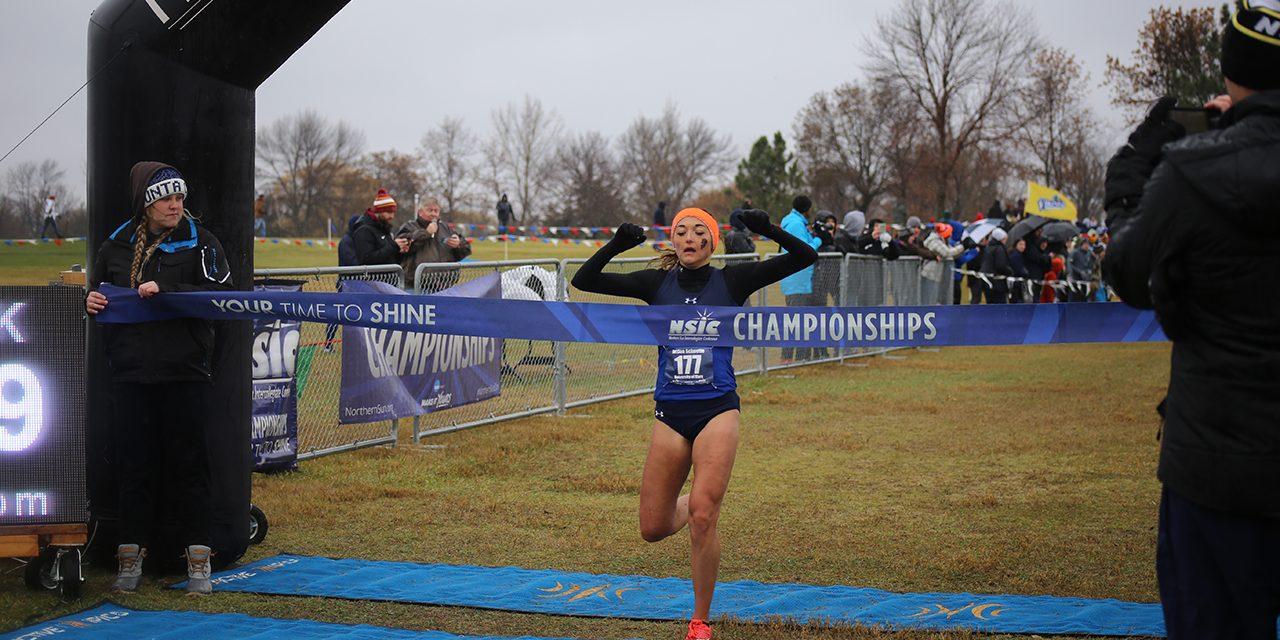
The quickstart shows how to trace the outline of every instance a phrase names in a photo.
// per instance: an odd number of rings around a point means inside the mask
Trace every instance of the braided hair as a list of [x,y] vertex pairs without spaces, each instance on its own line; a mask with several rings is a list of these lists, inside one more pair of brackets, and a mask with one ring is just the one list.
[[[142,268],[152,256],[161,243],[169,237],[177,227],[170,228],[161,235],[154,242],[147,244],[148,233],[147,228],[145,210],[139,218],[136,225],[133,258],[130,270],[130,288],[138,288]],[[183,218],[187,215],[184,210]]]

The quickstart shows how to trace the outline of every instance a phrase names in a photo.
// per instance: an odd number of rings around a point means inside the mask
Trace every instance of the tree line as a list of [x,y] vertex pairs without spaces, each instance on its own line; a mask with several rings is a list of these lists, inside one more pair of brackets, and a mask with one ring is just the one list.
[[[489,134],[482,139],[461,117],[446,117],[425,131],[411,150],[367,150],[364,133],[349,124],[306,109],[258,128],[256,170],[258,192],[266,194],[272,235],[317,236],[369,206],[378,187],[387,188],[407,211],[417,196],[437,198],[446,217],[463,222],[492,222],[497,197],[507,193],[519,224],[613,226],[625,221],[646,222],[660,200],[670,213],[684,206],[701,206],[721,215],[745,199],[780,216],[796,192],[808,192],[819,208],[840,212],[857,209],[888,219],[949,213],[966,218],[993,202],[1019,194],[1028,178],[1066,192],[1083,214],[1101,214],[1104,165],[1109,153],[1102,124],[1084,102],[1092,80],[1069,51],[1044,45],[1026,9],[1001,0],[925,0],[901,5],[881,17],[861,44],[867,63],[855,78],[812,95],[788,127],[756,140],[745,158],[736,158],[730,138],[699,117],[685,117],[673,103],[654,116],[639,116],[615,139],[594,131],[570,132],[557,112],[529,95],[489,113]],[[1115,107],[1135,121],[1150,101],[1167,94],[1196,105],[1221,90],[1217,64],[1223,9],[1152,9],[1129,62],[1108,55],[1106,77]],[[28,237],[41,226],[44,199],[51,193],[59,195],[63,233],[83,233],[83,203],[71,197],[64,170],[53,161],[15,163],[0,178],[0,237]]]

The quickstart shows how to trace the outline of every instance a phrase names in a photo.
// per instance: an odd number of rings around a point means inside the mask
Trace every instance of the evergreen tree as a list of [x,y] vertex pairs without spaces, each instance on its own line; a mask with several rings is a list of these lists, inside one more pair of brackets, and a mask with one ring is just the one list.
[[790,211],[791,200],[801,188],[802,179],[793,154],[787,152],[785,141],[780,132],[775,132],[771,146],[766,136],[761,136],[754,144],[748,157],[739,163],[735,181],[736,188],[746,197],[750,199],[754,207],[768,211],[777,220]]

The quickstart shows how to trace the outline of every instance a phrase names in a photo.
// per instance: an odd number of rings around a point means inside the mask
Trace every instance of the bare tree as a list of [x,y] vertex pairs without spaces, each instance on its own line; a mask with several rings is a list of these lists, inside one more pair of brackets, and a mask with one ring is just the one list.
[[313,232],[324,229],[324,220],[336,214],[346,214],[336,209],[342,204],[338,188],[338,178],[357,164],[364,145],[364,135],[344,122],[331,123],[315,112],[309,110],[279,119],[259,132],[257,143],[257,168],[259,177],[274,195],[272,213],[274,224],[286,233]]
[[1037,47],[1037,37],[1027,26],[1034,23],[1024,10],[1009,3],[986,0],[925,0],[915,3],[902,3],[889,16],[879,18],[875,35],[865,41],[864,48],[871,60],[869,70],[877,81],[893,83],[910,101],[898,107],[915,109],[929,125],[938,166],[935,181],[935,205],[941,209],[954,199],[956,171],[964,155],[981,143],[999,139],[1019,126],[1011,110],[1028,57]]
[[590,226],[613,226],[626,221],[623,184],[615,159],[607,139],[599,133],[590,132],[565,138],[558,147],[556,157],[558,173],[557,188],[557,206],[550,222],[557,225]]
[[[425,192],[426,181],[421,170],[422,158],[414,154],[402,153],[393,149],[369,154],[365,162],[365,171],[378,188],[385,188],[398,203],[402,210],[407,210],[413,206],[414,195]],[[373,194],[368,194],[372,200]]]
[[1034,171],[1040,181],[1053,188],[1061,188],[1064,183],[1065,173],[1074,145],[1095,137],[1099,126],[1093,115],[1084,103],[1083,96],[1089,79],[1074,58],[1061,49],[1050,49],[1038,51],[1029,66],[1029,84],[1019,97],[1017,104],[1020,119],[1025,123],[1013,136],[1026,157],[1036,160],[1028,168]]
[[522,106],[510,103],[492,113],[493,137],[486,149],[487,160],[498,172],[493,181],[499,185],[504,179],[514,185],[514,207],[517,221],[528,220],[541,215],[544,199],[552,184],[555,148],[562,131],[561,119],[554,111],[544,108],[539,100],[526,95]]
[[49,195],[56,195],[61,210],[67,211],[76,205],[68,200],[68,190],[64,182],[65,172],[55,160],[47,159],[40,162],[25,161],[12,166],[6,173],[4,179],[4,195],[9,204],[10,213],[16,218],[22,234],[38,234],[42,226],[44,203]]
[[1075,138],[1067,145],[1063,160],[1061,183],[1061,190],[1076,203],[1078,214],[1083,217],[1091,216],[1100,217],[1103,208],[1106,164],[1113,151],[1109,146],[1100,142],[1096,134],[1085,128],[1080,128],[1074,132]]
[[651,119],[641,116],[632,123],[620,138],[620,160],[624,174],[630,177],[629,191],[635,210],[646,211],[659,201],[669,202],[668,210],[674,210],[689,199],[705,184],[723,179],[732,165],[731,142],[728,136],[719,134],[700,118],[693,118],[683,125],[675,105],[668,105],[660,117]]
[[438,192],[443,205],[443,213],[451,219],[458,209],[467,205],[472,198],[471,190],[478,170],[472,165],[477,147],[476,137],[465,126],[460,118],[446,117],[433,129],[423,135],[420,146],[420,152],[423,158],[427,180],[432,190]]
[[901,146],[914,144],[914,134],[910,127],[900,127],[892,92],[886,85],[877,88],[855,83],[846,83],[829,92],[816,93],[797,116],[794,126],[799,162],[814,195],[826,206],[840,209],[855,208],[864,211],[870,210],[877,199],[888,191],[894,178],[894,161]]

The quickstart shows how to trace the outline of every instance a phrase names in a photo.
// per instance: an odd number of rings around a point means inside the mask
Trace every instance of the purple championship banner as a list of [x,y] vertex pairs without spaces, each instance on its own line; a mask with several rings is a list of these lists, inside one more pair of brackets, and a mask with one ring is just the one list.
[[[414,416],[493,398],[500,394],[499,378],[503,340],[499,338],[415,332],[384,328],[356,327],[344,328],[339,416],[339,424],[363,423]],[[501,282],[497,272],[432,294],[438,297],[482,298],[496,299],[501,296]],[[381,294],[403,298],[412,296],[389,284],[376,281],[345,280],[342,284],[342,293]]]
[[[254,319],[253,340],[251,344],[252,401],[251,447],[255,471],[264,472],[297,469],[297,403],[295,382],[297,353],[301,335],[301,321],[273,318]],[[259,291],[301,291],[301,284],[259,284],[254,287]]]
[[161,293],[149,299],[141,299],[135,291],[104,284],[100,289],[110,303],[96,318],[101,323],[134,323],[181,317],[198,317],[219,320],[249,319],[265,317],[438,334],[574,342],[652,345],[873,347],[878,346],[963,346],[1166,341],[1153,312],[1134,309],[1121,303],[1082,303],[874,307],[765,307],[649,306],[361,293],[222,292]]

